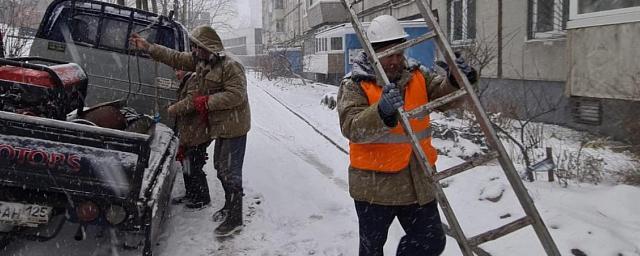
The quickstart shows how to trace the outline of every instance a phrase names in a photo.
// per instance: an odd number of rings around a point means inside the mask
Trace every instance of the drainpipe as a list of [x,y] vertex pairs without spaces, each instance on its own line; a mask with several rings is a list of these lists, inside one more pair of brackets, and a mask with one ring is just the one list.
[[498,78],[502,78],[502,69],[503,61],[502,63],[503,55],[503,33],[502,35],[503,29],[503,0],[497,0],[498,2],[498,20],[497,39],[498,49],[497,56],[497,76]]

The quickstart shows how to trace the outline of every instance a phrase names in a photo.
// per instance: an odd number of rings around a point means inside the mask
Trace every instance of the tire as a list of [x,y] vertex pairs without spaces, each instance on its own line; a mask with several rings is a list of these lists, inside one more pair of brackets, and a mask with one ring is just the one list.
[[7,233],[0,233],[0,251],[4,250],[14,239],[15,238],[11,235]]

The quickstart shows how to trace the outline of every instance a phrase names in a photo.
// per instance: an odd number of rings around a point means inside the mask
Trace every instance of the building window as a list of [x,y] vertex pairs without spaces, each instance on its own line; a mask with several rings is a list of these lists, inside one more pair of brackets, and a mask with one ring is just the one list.
[[568,0],[529,0],[528,20],[529,26],[529,31],[528,35],[529,39],[538,39],[557,38],[564,37],[568,18]]
[[640,1],[636,0],[617,0],[613,1],[591,0],[564,0],[566,1],[570,1],[570,20],[568,23],[568,28],[572,28],[605,25],[616,24],[640,21]]
[[284,20],[277,20],[276,23],[276,32],[284,32]]
[[471,42],[475,37],[475,0],[447,0],[448,17],[447,15],[450,41],[455,44],[462,44]]
[[328,38],[317,38],[315,42],[316,42],[316,47],[315,45],[316,52],[325,52],[329,50],[328,47]]
[[305,55],[315,54],[316,48],[315,39],[311,38],[308,38],[304,40],[304,51]]
[[283,0],[274,0],[274,9],[284,9],[283,2]]
[[640,7],[640,2],[636,0],[600,1],[602,0],[577,0],[578,6],[578,13],[581,14],[597,12],[613,10],[628,8],[633,7]]
[[323,50],[323,51],[327,51],[328,50],[327,45],[328,47],[327,43],[328,39],[326,38],[322,38],[323,42],[322,44]]
[[342,50],[342,37],[332,37],[331,40],[331,50]]

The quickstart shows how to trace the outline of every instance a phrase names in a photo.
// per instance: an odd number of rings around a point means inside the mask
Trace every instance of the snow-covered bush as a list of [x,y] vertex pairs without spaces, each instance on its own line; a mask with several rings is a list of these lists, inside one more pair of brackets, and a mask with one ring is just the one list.
[[557,168],[556,171],[556,177],[558,177],[558,182],[567,187],[569,180],[577,180],[575,181],[597,184],[601,182],[603,178],[604,168],[604,162],[602,158],[598,158],[589,154],[583,152],[581,147],[578,151],[572,151],[566,150],[555,156],[555,160]]
[[623,170],[618,173],[618,174],[620,178],[620,182],[630,185],[636,186],[640,186],[640,169],[634,168],[630,168],[632,169]]

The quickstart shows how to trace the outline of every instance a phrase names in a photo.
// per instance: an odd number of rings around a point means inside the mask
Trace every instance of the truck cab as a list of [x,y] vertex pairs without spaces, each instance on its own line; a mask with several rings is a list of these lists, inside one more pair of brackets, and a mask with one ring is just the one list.
[[180,51],[189,51],[188,33],[182,25],[168,17],[136,9],[103,2],[87,0],[55,0],[48,8],[37,32],[29,55],[79,64],[87,73],[89,80],[88,93],[85,97],[85,106],[92,106],[103,102],[123,99],[127,100],[127,105],[142,113],[150,115],[159,115],[163,123],[168,124],[172,122],[166,114],[166,107],[175,100],[177,87],[174,70],[169,66],[155,61],[145,54],[130,48],[128,39],[132,33],[137,33],[151,42]]

